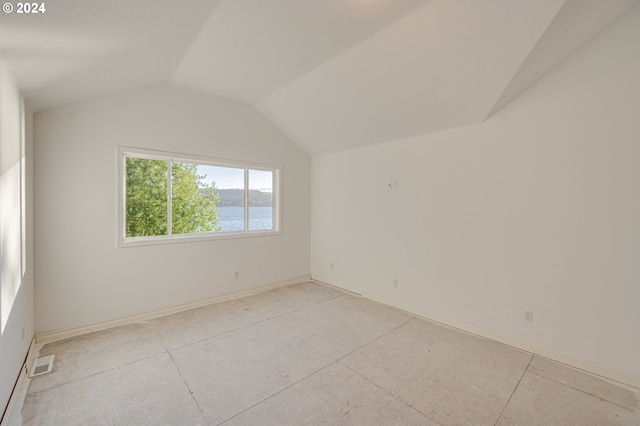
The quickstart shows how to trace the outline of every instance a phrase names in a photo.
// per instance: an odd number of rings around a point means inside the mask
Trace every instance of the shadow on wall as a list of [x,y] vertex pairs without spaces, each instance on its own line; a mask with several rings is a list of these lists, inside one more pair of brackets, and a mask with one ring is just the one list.
[[20,187],[20,163],[16,163],[1,174],[0,179],[0,203],[2,207],[0,212],[0,335],[3,334],[21,283],[21,258],[22,246],[21,242]]

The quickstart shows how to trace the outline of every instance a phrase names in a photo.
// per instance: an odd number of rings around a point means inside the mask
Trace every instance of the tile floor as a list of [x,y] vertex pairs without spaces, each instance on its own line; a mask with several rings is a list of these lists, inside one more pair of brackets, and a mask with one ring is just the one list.
[[29,380],[7,424],[11,425],[375,425],[640,425],[640,392],[533,355],[529,353],[423,320],[401,311],[315,283],[303,283],[139,323],[135,323],[47,344],[40,351],[40,356],[56,354],[53,372]]

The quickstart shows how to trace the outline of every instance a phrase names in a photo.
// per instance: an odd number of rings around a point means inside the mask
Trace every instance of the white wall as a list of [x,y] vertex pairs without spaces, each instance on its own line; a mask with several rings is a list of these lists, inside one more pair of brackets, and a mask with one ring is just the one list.
[[[504,109],[483,123],[312,159],[312,277],[358,292],[363,292],[415,311],[445,317],[584,362],[619,372],[640,384],[640,77],[640,7],[636,7]],[[524,309],[534,310],[534,323],[523,322]],[[397,178],[398,190],[390,190],[386,184]],[[398,288],[392,287],[393,278],[400,280]]]
[[[35,117],[35,172],[37,305],[36,332],[43,332],[91,324],[289,280],[309,274],[309,158],[250,106],[171,85],[162,85],[39,113]],[[119,145],[279,165],[283,171],[283,234],[274,236],[122,248],[116,248],[116,149]],[[240,271],[240,279],[234,279],[234,271]]]
[[6,68],[0,65],[0,417],[5,408],[25,358],[34,333],[34,326],[32,220],[32,164],[31,117],[24,111],[21,98]]

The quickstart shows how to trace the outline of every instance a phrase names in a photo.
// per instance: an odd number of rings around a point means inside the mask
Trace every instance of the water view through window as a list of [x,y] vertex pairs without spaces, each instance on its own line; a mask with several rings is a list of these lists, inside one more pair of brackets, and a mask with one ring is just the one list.
[[[221,225],[223,231],[244,231],[244,207],[217,207],[219,225]],[[251,213],[248,224],[249,230],[272,229],[273,218],[272,207],[255,207],[251,209]]]
[[257,168],[233,164],[219,165],[188,161],[176,161],[169,157],[155,156],[146,152],[132,154],[124,153],[124,207],[124,237],[128,239],[149,238],[167,238],[197,234],[240,233],[259,231],[278,231],[276,220],[276,193],[278,178],[277,169]]
[[273,172],[269,170],[260,170],[248,169],[248,190],[245,194],[245,170],[233,168],[204,165],[198,165],[198,175],[203,176],[203,182],[207,185],[214,187],[217,195],[216,208],[218,223],[222,232],[245,231],[245,195],[248,199],[247,211],[248,215],[247,230],[268,230],[273,229]]

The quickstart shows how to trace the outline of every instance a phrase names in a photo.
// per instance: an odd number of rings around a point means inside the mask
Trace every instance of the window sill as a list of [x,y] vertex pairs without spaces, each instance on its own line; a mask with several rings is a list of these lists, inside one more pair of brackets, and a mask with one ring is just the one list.
[[222,240],[274,236],[282,235],[282,231],[266,231],[260,230],[258,231],[234,232],[220,232],[213,234],[210,233],[201,235],[182,235],[150,237],[145,237],[127,238],[119,240],[116,244],[117,248],[122,248],[171,244],[200,242]]

